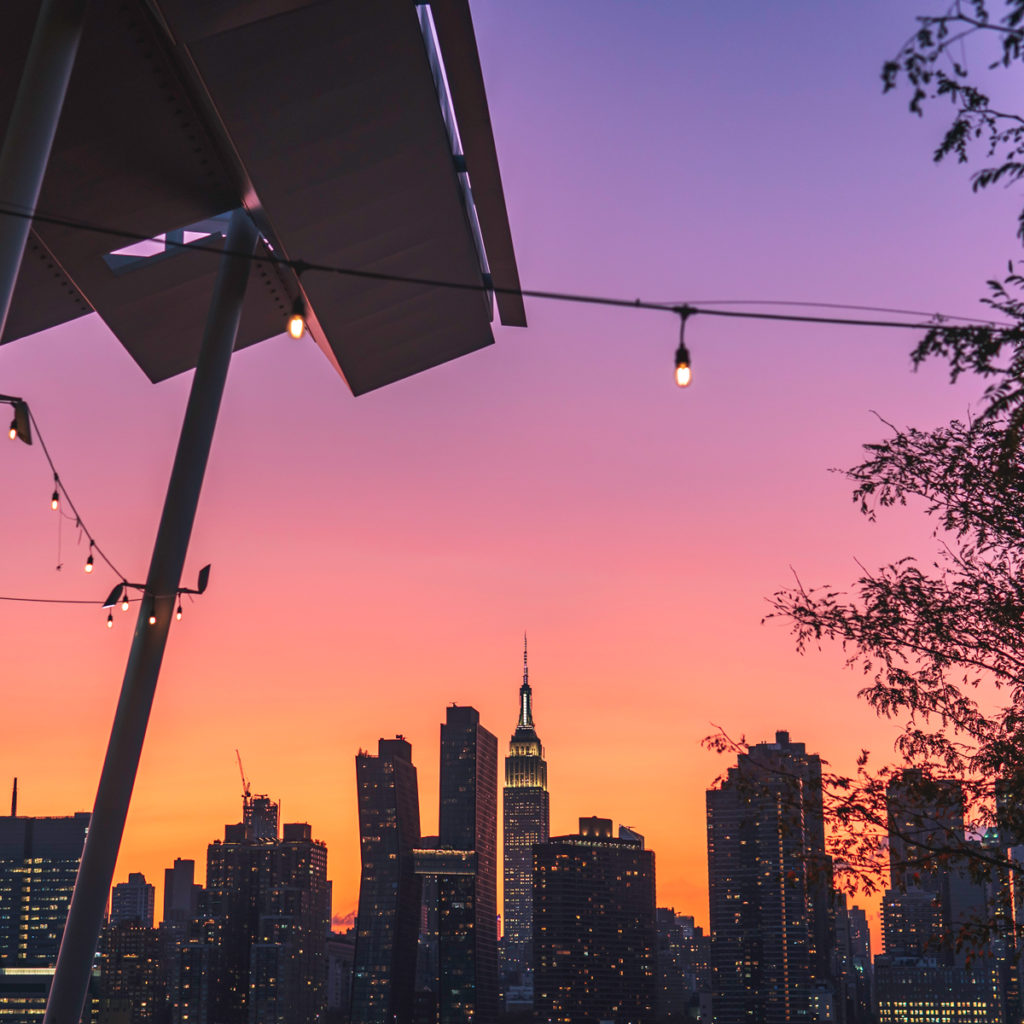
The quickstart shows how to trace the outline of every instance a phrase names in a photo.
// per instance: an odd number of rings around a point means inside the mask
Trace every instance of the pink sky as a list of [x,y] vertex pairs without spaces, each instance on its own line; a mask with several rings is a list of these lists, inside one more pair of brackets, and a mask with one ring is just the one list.
[[[141,869],[156,884],[176,856],[205,865],[205,847],[239,816],[238,747],[255,790],[282,799],[285,820],[308,820],[328,845],[336,915],[354,910],[359,880],[353,755],[383,736],[405,733],[419,768],[424,832],[436,828],[438,727],[449,701],[475,705],[504,752],[516,718],[522,629],[529,629],[537,724],[549,758],[553,832],[574,831],[578,815],[606,815],[642,831],[657,854],[658,901],[707,923],[704,790],[727,764],[698,746],[716,722],[756,743],[783,728],[842,770],[863,745],[887,754],[893,733],[855,699],[860,682],[834,650],[799,658],[783,626],[762,623],[766,596],[792,578],[845,585],[865,565],[929,550],[927,522],[913,509],[866,524],[830,467],[849,465],[881,428],[871,409],[896,422],[927,426],[966,412],[977,386],[950,387],[940,366],[910,374],[911,332],[739,322],[697,317],[687,328],[696,382],[683,393],[671,381],[677,323],[661,314],[528,302],[529,330],[497,329],[497,346],[354,401],[312,342],[279,338],[239,354],[233,364],[185,575],[213,563],[211,588],[173,628],[116,878]],[[523,285],[663,300],[792,299],[872,304],[977,315],[984,282],[1016,255],[1014,195],[971,195],[967,169],[930,164],[943,119],[910,117],[904,95],[882,97],[878,69],[911,31],[918,5],[890,0],[841,5],[474,2],[473,10]],[[102,324],[93,317],[2,349],[0,390],[29,400],[66,484],[93,533],[130,577],[144,577],[189,380],[150,385]],[[66,814],[90,808],[131,633],[127,615],[109,632],[98,608],[4,604],[0,618],[5,704],[0,780],[19,776],[21,814]],[[85,549],[64,526],[64,570],[58,574],[49,472],[37,448],[1,444],[3,595],[100,599],[116,580],[104,570],[84,576]]]

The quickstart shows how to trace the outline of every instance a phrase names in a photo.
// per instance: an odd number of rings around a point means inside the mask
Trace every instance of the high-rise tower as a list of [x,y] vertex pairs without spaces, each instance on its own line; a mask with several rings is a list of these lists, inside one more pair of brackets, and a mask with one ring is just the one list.
[[420,841],[417,771],[412,762],[411,745],[403,738],[380,739],[377,757],[360,751],[356,759],[362,868],[359,897],[358,922],[353,971],[352,1024],[409,1024],[413,1021],[415,972],[421,896],[421,878],[414,873],[413,851]]
[[649,1024],[655,1019],[657,950],[654,853],[644,848],[644,837],[620,825],[619,838],[613,838],[611,819],[581,817],[579,834],[554,838],[533,848],[535,879],[534,932],[536,956],[535,1020],[549,1022],[586,1022],[607,1021]]
[[533,907],[533,869],[532,848],[534,844],[548,842],[550,835],[549,795],[547,787],[547,767],[542,746],[534,727],[531,687],[529,683],[526,638],[524,633],[523,680],[519,692],[519,715],[516,729],[510,740],[509,753],[505,760],[505,785],[503,794],[504,906],[502,953],[502,966],[507,975],[517,975],[521,978],[533,970],[532,933]]
[[446,721],[441,728],[439,856],[444,862],[433,873],[438,874],[440,987],[439,1018],[441,1024],[488,1024],[498,1018],[497,911],[497,738],[481,725],[475,708],[451,705],[447,710]]
[[707,792],[707,819],[710,909],[716,1022],[734,1024],[754,1020],[768,1024],[814,1019],[814,1002],[828,996],[834,935],[831,913],[831,861],[825,851],[821,761],[800,743],[791,742],[787,732],[777,732],[775,743],[759,743],[740,755],[721,788]]
[[[89,813],[78,813],[73,816],[36,818],[13,815],[0,817],[0,1021],[23,1022],[42,1018],[64,927],[90,817]],[[12,811],[16,811],[16,801],[12,800]]]

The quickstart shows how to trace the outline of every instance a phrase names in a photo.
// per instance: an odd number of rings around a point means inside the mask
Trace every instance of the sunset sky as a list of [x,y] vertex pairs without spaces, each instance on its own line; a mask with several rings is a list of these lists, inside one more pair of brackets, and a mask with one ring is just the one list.
[[[783,728],[842,771],[863,746],[888,757],[894,732],[855,697],[862,680],[834,649],[798,657],[784,625],[762,622],[766,596],[792,580],[847,585],[864,565],[931,551],[930,523],[913,507],[868,524],[831,467],[852,465],[862,444],[885,433],[877,417],[923,427],[966,414],[979,389],[974,381],[951,388],[941,365],[910,372],[914,332],[694,318],[686,329],[696,377],[687,392],[674,387],[671,364],[679,328],[672,315],[528,301],[529,329],[496,328],[496,346],[355,400],[312,341],[280,337],[240,353],[233,362],[183,582],[212,562],[211,588],[173,626],[116,876],[140,870],[157,886],[175,857],[194,858],[202,878],[207,845],[241,816],[237,747],[254,790],[282,800],[284,821],[306,820],[327,844],[336,919],[356,909],[359,872],[354,754],[400,732],[413,743],[424,833],[436,830],[439,724],[450,701],[477,706],[503,757],[516,719],[523,629],[528,630],[537,727],[548,757],[553,834],[575,831],[578,816],[597,814],[636,828],[656,853],[658,902],[708,923],[704,791],[729,763],[699,746],[716,724],[755,743]],[[1019,195],[970,193],[968,168],[930,162],[948,111],[912,118],[905,92],[883,97],[878,70],[912,31],[922,0],[632,3],[472,2],[472,7],[523,286],[672,301],[808,300],[980,315],[984,284],[1020,252],[1014,234]],[[152,386],[96,316],[0,349],[0,391],[28,399],[63,479],[92,533],[131,579],[144,579],[191,375]],[[19,813],[58,816],[91,808],[135,618],[87,606],[1,603],[0,653],[4,697],[0,784],[19,776]],[[60,573],[49,470],[38,448],[0,442],[0,595],[101,600],[117,579],[103,567],[84,575],[87,547],[65,521]]]

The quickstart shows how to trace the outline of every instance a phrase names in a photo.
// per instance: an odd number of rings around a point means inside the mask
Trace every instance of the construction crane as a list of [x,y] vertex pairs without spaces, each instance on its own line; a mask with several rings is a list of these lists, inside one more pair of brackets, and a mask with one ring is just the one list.
[[248,809],[251,802],[251,792],[249,780],[246,778],[239,750],[236,747],[236,753],[243,789],[243,808]]

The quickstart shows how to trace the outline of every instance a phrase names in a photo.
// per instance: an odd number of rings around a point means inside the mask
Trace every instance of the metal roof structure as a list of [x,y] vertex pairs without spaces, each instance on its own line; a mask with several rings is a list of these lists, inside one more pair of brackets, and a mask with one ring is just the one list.
[[[0,25],[0,344],[97,312],[153,382],[195,368],[146,582],[119,584],[142,590],[137,621],[45,1012],[45,1024],[75,1024],[81,1015],[167,639],[182,573],[232,352],[281,333],[291,310],[301,305],[309,332],[357,396],[491,344],[494,305],[503,324],[525,326],[524,310],[468,0],[223,0],[4,0]],[[29,417],[24,398],[2,395],[18,416]],[[341,268],[378,277],[342,275],[324,268]]]
[[[258,226],[263,252],[291,260],[467,284],[480,291],[368,280],[257,262],[244,304],[236,349],[279,335],[295,300],[303,299],[311,335],[357,396],[493,343],[492,306],[503,324],[525,326],[525,314],[468,0],[437,0],[419,7],[405,0],[91,0],[38,204],[38,212],[133,233],[117,236],[35,221],[0,344],[97,312],[153,382],[194,368],[220,258],[207,252],[175,247],[148,259],[114,261],[105,257],[146,237],[176,237],[223,245],[223,230],[213,218],[243,206]],[[5,0],[0,37],[0,125],[9,118],[39,6],[36,0]]]

